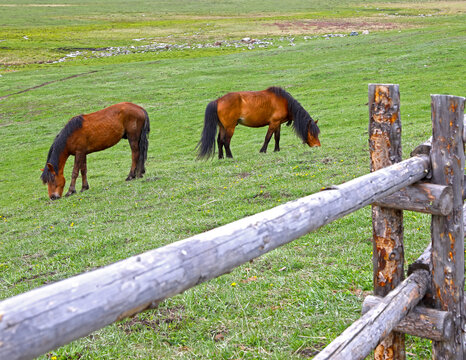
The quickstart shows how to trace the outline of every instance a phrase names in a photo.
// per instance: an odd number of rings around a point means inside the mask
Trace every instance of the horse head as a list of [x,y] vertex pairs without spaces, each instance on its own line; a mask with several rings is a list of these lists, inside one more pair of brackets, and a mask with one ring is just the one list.
[[[55,200],[61,198],[65,185],[66,180],[64,176],[56,173],[54,168],[52,164],[46,163],[47,169],[42,169],[43,173],[42,178],[44,184],[47,184],[49,197],[51,200]],[[44,173],[48,171],[48,174]]]
[[308,123],[307,143],[309,147],[320,147],[321,145],[320,141],[318,137],[320,131],[317,125],[318,120],[314,122],[312,118]]

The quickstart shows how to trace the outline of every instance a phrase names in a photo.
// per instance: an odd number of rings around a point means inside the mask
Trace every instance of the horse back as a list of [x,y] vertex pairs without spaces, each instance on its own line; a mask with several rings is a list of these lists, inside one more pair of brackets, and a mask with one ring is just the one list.
[[68,140],[67,146],[70,154],[74,154],[77,152],[91,153],[97,151],[103,150],[112,146],[119,142],[123,136],[137,138],[143,127],[146,116],[143,108],[135,104],[123,102],[92,113],[82,115],[83,120],[82,127],[73,133]]
[[277,122],[281,123],[287,121],[288,117],[288,108],[287,100],[278,96],[275,94],[266,90],[262,91],[247,91],[231,93],[227,94],[218,100],[218,114],[221,121],[225,127],[227,125],[223,122],[227,119],[236,126],[237,123],[251,127],[260,127],[268,125],[272,122]]

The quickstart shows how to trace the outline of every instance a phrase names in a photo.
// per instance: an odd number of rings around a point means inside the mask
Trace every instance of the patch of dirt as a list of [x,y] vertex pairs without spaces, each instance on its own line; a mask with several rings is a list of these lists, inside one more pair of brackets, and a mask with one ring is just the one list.
[[35,254],[26,254],[22,255],[22,258],[27,260],[30,259],[36,259],[41,258],[45,255],[37,253]]
[[268,192],[263,192],[253,195],[253,198],[260,197],[267,198],[265,199],[270,199],[272,197],[270,193]]
[[147,320],[143,319],[139,319],[138,317],[134,317],[129,321],[123,324],[119,324],[118,327],[120,327],[126,334],[130,334],[135,332],[139,332],[145,329],[148,329],[157,330],[160,322],[158,320],[152,321]]
[[76,6],[78,5],[64,4],[0,4],[0,7],[63,7]]
[[441,15],[448,14],[461,14],[466,12],[466,1],[436,1],[430,2],[422,1],[424,2],[400,3],[402,2],[392,3],[372,3],[370,7],[381,8],[388,7],[392,8],[409,9],[414,9],[419,11],[420,13],[424,11],[436,12]]
[[315,347],[313,348],[308,347],[300,349],[296,352],[299,356],[307,358],[310,358],[315,356],[326,346],[323,344],[319,344],[318,347],[319,347],[318,351]]
[[155,177],[151,177],[145,178],[145,180],[143,181],[147,182],[151,182],[160,180],[160,177],[154,176]]
[[[26,282],[34,280],[42,277],[46,277],[55,275],[58,272],[54,271],[50,271],[50,272],[43,273],[34,275],[30,277],[23,277],[18,280],[13,284],[16,285],[22,282],[26,281]],[[44,284],[48,284],[49,283],[48,279],[47,281],[44,281]]]
[[241,173],[240,173],[236,176],[243,179],[248,177],[252,175],[248,172],[243,172]]
[[328,157],[324,158],[320,161],[324,164],[327,164],[335,162],[336,161],[332,158]]
[[54,83],[64,81],[78,77],[98,72],[96,71],[90,71],[88,72],[74,75],[64,78],[56,80],[49,81],[33,87],[29,88],[13,93],[2,96],[0,96],[0,100],[2,100],[14,95],[17,95],[23,93]]
[[73,51],[104,51],[110,49],[107,47],[101,47],[97,48],[91,47],[60,47],[55,49],[58,51],[62,51],[66,52]]
[[[147,329],[158,330],[160,325],[164,323],[167,324],[180,324],[184,319],[182,315],[185,309],[183,306],[176,306],[178,307],[163,309],[159,309],[158,314],[154,315],[154,319],[152,320],[142,319],[141,316],[136,315],[128,321],[120,324],[117,326],[120,328],[127,334],[141,331]],[[177,330],[177,325],[172,328]]]
[[228,329],[223,325],[218,328],[212,331],[211,332],[212,337],[215,342],[217,342],[224,341],[226,336],[228,335]]
[[320,34],[338,32],[342,32],[347,33],[352,31],[375,30],[390,30],[402,28],[402,25],[396,23],[364,20],[352,20],[343,19],[339,20],[307,20],[285,21],[277,21],[270,25],[279,29],[283,32],[295,34],[302,34],[307,33]]

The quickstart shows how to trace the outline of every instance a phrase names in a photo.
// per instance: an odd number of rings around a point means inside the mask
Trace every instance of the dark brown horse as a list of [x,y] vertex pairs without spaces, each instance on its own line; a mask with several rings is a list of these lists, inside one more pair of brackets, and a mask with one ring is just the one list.
[[68,156],[74,155],[75,159],[70,186],[66,196],[76,193],[75,186],[76,180],[80,171],[82,178],[82,191],[89,189],[87,178],[87,171],[86,156],[90,153],[103,150],[116,144],[123,138],[128,138],[132,154],[132,164],[127,180],[142,177],[145,172],[145,161],[147,157],[148,143],[148,135],[150,128],[148,114],[143,108],[135,104],[123,102],[93,113],[73,117],[65,126],[56,137],[49,151],[46,164],[41,176],[43,183],[48,185],[48,192],[50,199],[54,200],[61,197],[65,186],[65,179],[63,172]]
[[320,132],[317,122],[313,120],[305,109],[286,91],[278,87],[271,87],[262,91],[249,91],[229,93],[218,99],[209,103],[206,108],[203,132],[198,145],[198,158],[211,157],[215,151],[215,138],[218,125],[219,131],[217,141],[219,152],[219,159],[223,158],[223,147],[225,148],[226,156],[232,158],[230,147],[230,142],[237,124],[253,127],[261,127],[269,125],[263,146],[259,151],[265,153],[269,142],[273,134],[275,138],[275,151],[279,151],[280,125],[286,121],[289,126],[292,122],[296,134],[311,147],[321,145],[318,136]]

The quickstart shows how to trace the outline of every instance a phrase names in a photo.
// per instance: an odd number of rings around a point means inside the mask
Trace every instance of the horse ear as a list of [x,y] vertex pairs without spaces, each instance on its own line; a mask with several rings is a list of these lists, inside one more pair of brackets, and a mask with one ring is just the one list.
[[50,172],[51,173],[54,175],[56,175],[55,171],[52,164],[48,163],[46,164],[48,169]]
[[317,125],[318,121],[318,120],[316,120],[315,122]]

